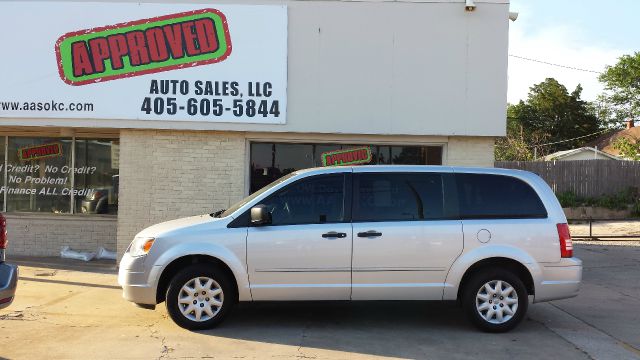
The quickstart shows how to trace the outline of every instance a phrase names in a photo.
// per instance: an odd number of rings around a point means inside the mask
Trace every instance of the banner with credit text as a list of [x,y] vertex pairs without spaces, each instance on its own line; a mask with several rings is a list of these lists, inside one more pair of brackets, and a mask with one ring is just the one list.
[[186,121],[201,122],[286,124],[287,94],[287,8],[283,5],[153,4],[148,3],[80,2],[0,2],[0,39],[4,55],[0,59],[0,117]]

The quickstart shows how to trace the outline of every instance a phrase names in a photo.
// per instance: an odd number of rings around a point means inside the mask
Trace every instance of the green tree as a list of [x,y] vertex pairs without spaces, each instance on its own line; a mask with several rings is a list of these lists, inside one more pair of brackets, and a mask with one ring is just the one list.
[[605,71],[599,76],[599,81],[605,86],[605,93],[599,98],[603,103],[607,105],[607,111],[611,113],[611,118],[619,121],[629,119],[637,119],[640,115],[640,52],[636,52],[632,55],[624,55],[620,57],[615,65],[606,67]]
[[[535,148],[538,157],[558,151],[582,146],[593,138],[589,137],[566,141],[567,140],[592,134],[600,130],[602,126],[591,104],[581,99],[582,88],[579,84],[571,94],[566,87],[553,78],[548,79],[531,87],[527,100],[508,106],[507,134],[506,138],[498,140],[495,154],[497,160],[531,160]],[[543,145],[556,142],[560,143],[549,145]]]
[[532,140],[531,134],[527,133],[525,138],[524,128],[517,116],[518,116],[518,106],[509,104],[507,110],[507,136],[497,139],[495,146],[495,158],[499,161],[530,161],[534,159],[534,150],[531,144]]
[[637,161],[640,160],[640,142],[637,141],[633,142],[629,139],[625,137],[620,137],[614,141],[613,146],[616,150],[620,151],[620,156],[626,159],[633,160]]
[[495,157],[497,161],[529,161],[533,160],[534,156],[532,149],[527,144],[517,137],[505,137],[497,140],[495,146]]

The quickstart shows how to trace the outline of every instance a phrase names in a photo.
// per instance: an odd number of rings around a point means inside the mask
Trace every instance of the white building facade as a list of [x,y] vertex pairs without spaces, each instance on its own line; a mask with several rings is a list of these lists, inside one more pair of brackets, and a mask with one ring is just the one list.
[[[103,2],[99,3],[11,2],[0,3],[0,34],[21,57],[0,59],[2,82],[0,86],[0,156],[4,157],[1,208],[6,212],[11,243],[8,254],[56,256],[62,246],[93,252],[100,246],[123,252],[137,231],[156,222],[223,209],[271,181],[296,169],[323,165],[323,157],[361,147],[367,150],[370,164],[415,164],[492,166],[494,138],[505,135],[509,3],[505,0],[475,1],[475,11],[466,11],[464,0],[441,0],[405,2],[355,1],[275,1],[266,0],[180,3]],[[22,31],[35,40],[30,43],[7,37],[10,31]],[[24,22],[28,19],[38,24],[35,29]]]

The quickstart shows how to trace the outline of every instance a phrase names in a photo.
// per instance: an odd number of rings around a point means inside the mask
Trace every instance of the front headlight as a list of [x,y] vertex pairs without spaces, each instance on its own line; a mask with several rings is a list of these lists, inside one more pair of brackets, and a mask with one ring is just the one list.
[[149,252],[155,241],[155,238],[151,237],[136,237],[131,244],[129,248],[129,252],[131,256],[136,257],[144,256]]

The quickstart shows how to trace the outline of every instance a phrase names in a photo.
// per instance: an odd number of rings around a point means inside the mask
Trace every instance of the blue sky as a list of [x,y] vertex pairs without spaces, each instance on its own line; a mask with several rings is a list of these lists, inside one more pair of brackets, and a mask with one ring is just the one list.
[[[640,30],[637,25],[640,18],[640,0],[554,0],[511,0],[511,11],[520,12],[517,21],[510,23],[510,54],[586,69],[601,71],[607,65],[613,65],[619,56],[640,50]],[[508,101],[512,103],[525,98],[531,85],[541,82],[547,77],[555,77],[572,91],[579,82],[584,87],[583,98],[592,101],[603,90],[597,79],[597,74],[560,68],[509,57],[509,86]]]

